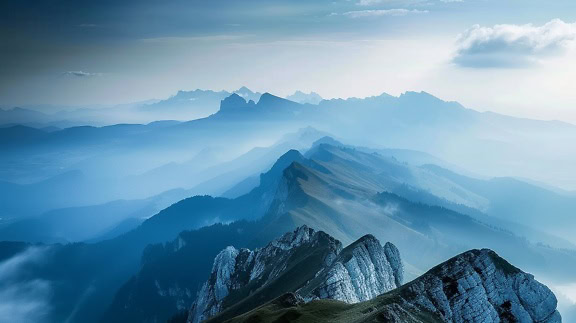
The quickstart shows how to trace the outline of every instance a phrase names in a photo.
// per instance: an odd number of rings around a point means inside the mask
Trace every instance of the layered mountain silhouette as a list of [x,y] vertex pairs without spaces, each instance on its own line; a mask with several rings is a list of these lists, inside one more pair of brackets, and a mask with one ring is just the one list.
[[[534,272],[545,273],[568,279],[572,273],[560,264],[575,261],[574,253],[532,243],[505,230],[482,222],[472,216],[455,211],[459,209],[465,211],[474,209],[449,201],[463,198],[461,194],[451,194],[456,184],[423,169],[415,169],[390,158],[349,148],[323,144],[318,144],[304,156],[294,151],[288,152],[261,180],[262,185],[250,193],[261,197],[269,206],[262,219],[252,222],[239,222],[224,226],[219,225],[201,230],[182,233],[170,244],[151,247],[140,272],[120,290],[105,320],[165,320],[172,313],[186,310],[182,305],[192,303],[202,281],[209,278],[211,263],[199,260],[211,255],[197,248],[201,236],[211,247],[233,245],[237,248],[262,247],[266,237],[303,225],[307,225],[326,232],[348,245],[367,233],[394,243],[402,252],[408,278],[414,278],[425,270],[454,255],[479,246],[493,248],[514,262]],[[166,305],[160,309],[149,306],[153,303]],[[430,192],[422,191],[424,183]],[[216,257],[217,251],[212,250],[212,257]],[[234,201],[240,201],[248,197],[240,197]],[[444,205],[425,204],[424,201]],[[417,176],[419,171],[427,174]],[[207,238],[208,231],[213,233]]]
[[291,95],[287,96],[286,99],[299,103],[304,104],[319,104],[323,99],[319,94],[315,92],[305,93],[301,91],[297,91]]
[[180,91],[173,96],[165,100],[142,106],[139,109],[144,112],[153,114],[156,119],[167,119],[186,120],[195,119],[208,116],[218,111],[220,101],[232,95],[237,95],[247,100],[257,101],[261,94],[252,91],[246,87],[242,87],[234,92],[222,91],[201,90],[185,91]]
[[[566,139],[576,136],[576,127],[570,124],[514,118],[492,113],[482,113],[465,108],[454,102],[445,102],[426,93],[408,92],[398,97],[386,95],[361,99],[342,99],[324,100],[317,105],[301,104],[268,94],[260,95],[240,89],[231,95],[218,95],[212,115],[183,123],[163,122],[144,125],[119,125],[103,127],[76,127],[53,131],[46,131],[11,127],[0,130],[0,146],[12,162],[10,172],[1,175],[0,180],[20,183],[23,178],[36,181],[58,174],[60,169],[88,171],[92,173],[118,171],[107,176],[124,177],[136,174],[133,165],[140,164],[137,175],[174,161],[171,157],[165,161],[139,157],[166,154],[182,157],[209,148],[220,147],[232,152],[247,143],[260,142],[266,137],[270,144],[285,134],[307,126],[312,126],[361,146],[382,147],[400,147],[429,154],[475,173],[487,176],[509,176],[529,178],[573,190],[576,180],[566,175],[559,177],[555,173],[569,174],[568,165],[574,164],[572,147],[563,145]],[[558,172],[541,171],[541,164],[555,164]],[[39,159],[45,167],[30,168],[26,161]],[[44,178],[33,175],[41,168]],[[143,192],[138,198],[148,197],[154,194]],[[137,193],[140,188],[136,185],[129,189]],[[118,194],[116,198],[134,198]]]
[[[434,266],[471,249],[489,248],[509,261],[547,281],[573,282],[576,259],[572,234],[575,195],[509,177],[487,178],[486,174],[521,177],[536,174],[534,180],[571,186],[572,146],[563,145],[567,138],[576,137],[574,125],[519,119],[465,109],[457,103],[442,101],[428,94],[411,92],[398,97],[386,95],[364,99],[324,100],[317,104],[301,104],[266,93],[254,98],[245,90],[222,98],[219,110],[207,117],[190,121],[42,130],[19,126],[0,129],[0,147],[3,153],[0,174],[2,195],[1,218],[19,230],[29,228],[20,218],[44,214],[69,223],[66,234],[80,233],[99,242],[46,245],[0,242],[0,255],[10,258],[25,250],[42,250],[43,261],[23,263],[21,281],[40,280],[50,285],[51,309],[48,322],[80,321],[85,322],[165,321],[178,312],[187,312],[212,272],[213,259],[228,246],[258,250],[276,238],[303,225],[325,233],[348,246],[367,234],[397,246],[401,252],[407,281],[414,279]],[[186,198],[158,211],[140,212],[156,203],[155,196],[188,183]],[[57,225],[33,220],[36,238],[44,226],[49,237],[29,241],[58,241]],[[74,228],[75,214],[85,214],[96,222],[101,212],[108,212],[100,226]],[[327,133],[346,140],[346,145],[327,137],[310,144]],[[507,311],[508,305],[489,302],[496,312]],[[150,219],[133,223],[126,211]],[[287,133],[304,136],[295,140],[285,140]],[[554,171],[540,170],[541,165],[554,165]],[[510,312],[521,313],[510,303]]]

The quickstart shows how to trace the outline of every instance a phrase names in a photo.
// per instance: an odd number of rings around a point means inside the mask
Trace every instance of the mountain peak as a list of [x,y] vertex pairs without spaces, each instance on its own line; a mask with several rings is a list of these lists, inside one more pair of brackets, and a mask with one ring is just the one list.
[[332,137],[328,136],[325,136],[315,141],[312,145],[312,147],[314,147],[322,145],[329,145],[338,147],[342,147],[345,145]]
[[285,169],[295,162],[301,162],[305,160],[304,156],[297,150],[292,149],[282,155],[274,164],[268,172],[261,174],[260,178],[261,186],[269,186],[275,184],[281,176]]
[[372,243],[378,241],[378,240],[374,235],[370,234],[366,234],[357,240],[357,242],[362,243]]
[[323,99],[319,94],[315,92],[305,93],[301,91],[297,90],[294,94],[287,96],[286,99],[302,104],[312,104],[316,105],[320,103]]
[[[228,318],[250,310],[287,292],[294,293],[289,303],[302,304],[301,300],[324,299],[334,299],[350,303],[368,300],[394,288],[398,287],[396,275],[397,271],[387,258],[385,251],[377,239],[369,235],[343,250],[339,241],[322,231],[316,231],[304,225],[275,239],[263,248],[252,251],[243,248],[239,253],[235,253],[236,249],[224,249],[217,258],[210,278],[203,286],[198,295],[197,300],[191,308],[188,321],[194,323],[209,319],[222,312],[214,321],[221,322]],[[222,298],[221,295],[235,295],[236,301],[243,300],[236,304],[228,298]],[[235,259],[221,262],[221,258],[227,259],[231,255],[236,255]],[[246,295],[240,299],[237,295]],[[220,280],[220,276],[228,279]],[[216,294],[219,289],[222,293]],[[349,251],[344,255],[345,250]]]
[[254,92],[245,86],[242,86],[241,88],[233,92],[234,93],[242,97],[247,101],[251,101],[249,100],[255,101],[259,99],[260,93]]
[[250,90],[250,89],[245,86],[242,86],[242,87],[235,91],[234,92],[238,93],[238,92],[242,93],[246,92],[250,93],[254,93],[254,92]]
[[275,106],[297,105],[298,105],[298,103],[276,96],[267,92],[263,94],[262,94],[257,104],[259,106],[266,106],[266,107],[270,106],[273,108],[277,107]]
[[510,264],[490,249],[474,249],[461,254],[435,267],[420,277],[405,286],[406,290],[401,295],[415,295],[415,297],[407,297],[401,301],[413,308],[420,308],[438,316],[444,321],[497,321],[501,320],[513,322],[561,322],[560,314],[556,311],[557,301],[553,293],[544,285],[535,280],[533,276],[524,272]]
[[241,108],[247,108],[255,105],[253,101],[248,101],[248,102],[241,96],[235,93],[234,93],[222,100],[220,106],[220,111],[224,112],[231,111]]

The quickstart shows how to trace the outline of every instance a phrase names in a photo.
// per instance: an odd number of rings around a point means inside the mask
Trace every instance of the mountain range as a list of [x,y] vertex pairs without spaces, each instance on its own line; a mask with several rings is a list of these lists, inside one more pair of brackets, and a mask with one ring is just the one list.
[[[491,248],[522,267],[552,280],[570,280],[576,264],[576,254],[568,249],[552,248],[537,242],[539,237],[521,237],[507,230],[483,222],[480,210],[490,205],[489,200],[423,166],[415,167],[377,153],[334,144],[334,140],[321,139],[304,156],[296,151],[288,151],[259,179],[259,185],[248,193],[232,199],[197,196],[180,201],[145,221],[138,228],[111,240],[86,244],[54,245],[49,247],[51,256],[46,262],[27,269],[32,277],[54,282],[53,297],[61,301],[54,306],[52,321],[59,321],[73,316],[74,320],[99,321],[97,313],[104,313],[108,301],[115,299],[106,312],[105,321],[163,321],[192,303],[201,282],[209,275],[212,260],[227,244],[242,248],[258,248],[282,233],[302,225],[324,231],[347,245],[367,234],[390,241],[402,251],[407,279],[415,278],[429,268],[453,255],[478,246]],[[228,226],[214,223],[233,221]],[[200,244],[211,248],[196,248]],[[164,243],[177,236],[176,241]]]
[[[171,99],[129,109],[176,112],[197,96],[220,104],[219,110],[196,120],[46,129],[18,125],[0,128],[0,197],[0,241],[0,256],[0,267],[11,264],[11,275],[0,284],[0,295],[21,285],[19,299],[29,297],[46,306],[36,321],[59,322],[164,322],[171,319],[195,321],[213,316],[238,322],[276,318],[308,319],[323,313],[334,321],[345,321],[352,315],[360,321],[380,320],[421,322],[512,319],[557,322],[556,297],[522,268],[549,284],[575,284],[576,244],[573,235],[576,196],[569,191],[576,182],[569,176],[575,152],[565,139],[576,137],[576,127],[566,123],[528,120],[469,110],[454,102],[445,102],[426,93],[409,92],[397,97],[384,94],[376,97],[324,100],[314,103],[315,95],[291,97],[303,103],[242,89],[233,93],[206,91],[181,92]],[[41,286],[42,293],[28,292],[30,284]],[[356,285],[361,275],[371,283]]]
[[[180,304],[192,303],[202,276],[208,277],[210,263],[188,262],[192,259],[206,259],[207,252],[196,247],[201,240],[212,246],[224,246],[232,244],[238,248],[253,248],[263,245],[263,237],[271,238],[271,233],[280,233],[304,224],[324,231],[345,243],[351,243],[366,233],[391,241],[402,251],[408,280],[414,278],[441,261],[475,246],[487,246],[497,250],[508,258],[534,272],[545,273],[556,279],[570,279],[572,265],[563,266],[566,262],[575,263],[575,254],[568,250],[557,249],[530,242],[503,229],[486,224],[470,216],[439,206],[433,206],[409,200],[393,193],[383,193],[372,187],[386,183],[377,175],[378,169],[373,169],[381,157],[341,147],[320,144],[310,152],[310,160],[296,152],[289,152],[279,160],[277,169],[284,169],[280,174],[271,170],[267,175],[277,174],[281,179],[275,181],[279,185],[264,218],[255,222],[239,222],[224,226],[218,225],[200,230],[182,233],[173,243],[149,247],[147,254],[155,254],[146,258],[140,272],[124,286],[117,295],[106,320],[111,321],[163,320],[168,318],[170,313],[184,310]],[[150,302],[166,304],[172,311],[163,310],[159,311],[149,306]],[[353,166],[350,158],[356,155],[356,159],[369,159]],[[349,159],[344,161],[335,154],[342,154]],[[526,251],[522,254],[515,252],[521,248]],[[263,189],[258,187],[251,194]],[[419,196],[412,191],[413,198]],[[212,258],[217,252],[212,250]]]

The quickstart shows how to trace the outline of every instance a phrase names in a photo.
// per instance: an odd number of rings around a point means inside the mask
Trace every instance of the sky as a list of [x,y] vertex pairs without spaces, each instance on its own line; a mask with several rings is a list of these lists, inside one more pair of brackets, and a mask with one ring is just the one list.
[[172,0],[168,1],[150,0],[98,1],[76,0],[0,0],[0,105],[54,104],[75,105],[128,103],[156,98],[166,98],[180,90],[204,89],[231,90],[246,86],[256,91],[287,95],[297,90],[314,91],[326,98],[341,97],[362,97],[386,93],[398,95],[406,91],[426,91],[446,100],[457,101],[470,108],[539,119],[555,119],[576,123],[576,0],[347,0]]

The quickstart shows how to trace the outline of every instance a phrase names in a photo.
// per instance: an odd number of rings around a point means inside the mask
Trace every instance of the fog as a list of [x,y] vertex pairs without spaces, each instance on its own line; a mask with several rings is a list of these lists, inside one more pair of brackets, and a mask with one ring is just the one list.
[[0,262],[0,316],[4,318],[8,318],[13,322],[47,322],[47,318],[51,308],[50,302],[51,290],[51,282],[41,279],[29,277],[26,267],[40,265],[44,260],[46,248],[38,247],[30,247],[24,251]]

